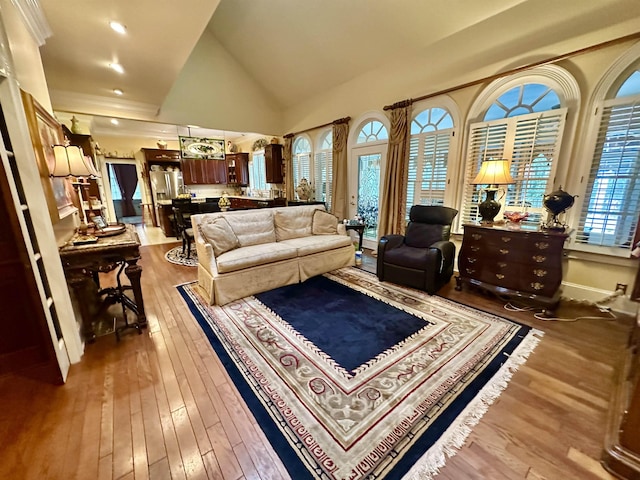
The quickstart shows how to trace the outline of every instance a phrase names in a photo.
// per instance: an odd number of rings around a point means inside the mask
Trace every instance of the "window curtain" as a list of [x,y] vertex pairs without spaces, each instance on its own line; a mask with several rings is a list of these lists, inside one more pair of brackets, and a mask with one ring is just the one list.
[[136,216],[136,211],[133,202],[133,198],[138,182],[136,167],[135,165],[125,164],[111,164],[118,183],[122,198],[122,217]]
[[283,156],[285,167],[285,187],[285,198],[289,200],[295,200],[295,195],[294,190],[295,188],[293,175],[292,152],[292,147],[293,135],[292,134],[288,135],[285,135],[284,140]]
[[348,122],[349,118],[333,121],[332,133],[333,137],[332,166],[333,181],[332,186],[332,191],[331,212],[340,219],[348,218],[348,182],[347,143],[349,128]]
[[380,211],[378,231],[380,236],[391,234],[404,234],[405,226],[405,203],[407,188],[409,142],[409,121],[412,102],[408,100],[391,105],[391,123],[386,170],[380,204]]

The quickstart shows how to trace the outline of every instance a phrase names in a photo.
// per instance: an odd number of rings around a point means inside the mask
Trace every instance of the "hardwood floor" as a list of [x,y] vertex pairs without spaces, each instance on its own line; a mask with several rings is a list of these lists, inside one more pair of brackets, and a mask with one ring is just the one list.
[[[142,281],[149,326],[141,336],[130,330],[118,343],[113,335],[99,337],[95,344],[87,346],[82,362],[72,366],[67,383],[61,387],[48,385],[14,375],[0,379],[0,479],[180,479],[277,480],[290,478],[234,387],[221,364],[174,287],[180,283],[196,280],[197,268],[168,264],[162,255],[177,243],[142,246]],[[545,332],[543,340],[469,436],[463,448],[443,468],[437,479],[612,479],[599,464],[610,397],[632,319],[600,320],[580,320],[572,323],[535,320],[530,312],[508,312],[499,301],[469,291],[455,292],[453,282],[442,291],[442,296],[531,325]],[[371,268],[373,260],[365,257],[364,268]]]

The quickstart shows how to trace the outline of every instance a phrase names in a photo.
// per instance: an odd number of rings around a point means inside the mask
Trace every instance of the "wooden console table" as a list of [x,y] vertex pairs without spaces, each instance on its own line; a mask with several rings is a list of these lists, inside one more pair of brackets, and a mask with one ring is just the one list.
[[86,341],[91,342],[95,341],[95,334],[93,326],[94,317],[100,301],[98,293],[100,289],[98,274],[114,270],[122,261],[126,262],[125,273],[131,284],[139,324],[142,328],[147,326],[140,280],[142,269],[137,263],[140,258],[140,241],[133,225],[128,225],[123,233],[112,236],[99,238],[96,243],[80,245],[74,245],[70,242],[59,250],[67,282],[72,289],[78,302],[82,319],[82,333]]
[[456,289],[461,290],[463,282],[494,293],[499,296],[519,301],[524,304],[543,307],[547,314],[551,314],[559,302],[562,277],[562,259],[563,245],[569,234],[562,232],[550,231],[524,227],[518,228],[465,224],[462,247],[458,259],[459,276],[456,277]]

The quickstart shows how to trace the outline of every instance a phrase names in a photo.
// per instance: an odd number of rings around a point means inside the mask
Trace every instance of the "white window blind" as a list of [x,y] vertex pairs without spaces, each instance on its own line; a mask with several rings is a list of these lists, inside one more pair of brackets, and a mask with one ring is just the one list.
[[453,132],[449,129],[438,133],[431,132],[412,135],[410,140],[407,191],[406,216],[408,217],[411,206],[416,204],[427,205],[443,205],[447,176],[447,170],[450,140]]
[[640,99],[625,99],[614,99],[603,102],[600,107],[601,115],[600,125],[598,130],[595,150],[582,209],[575,239],[576,243],[599,246],[626,248],[630,248],[636,231],[640,209]]
[[293,161],[293,173],[294,185],[297,186],[302,178],[306,178],[309,183],[313,185],[313,179],[311,176],[311,167],[310,163],[311,157],[310,152],[300,153],[294,154]]
[[462,209],[460,220],[462,224],[479,221],[478,204],[485,199],[481,189],[487,186],[471,184],[478,172],[483,161],[491,159],[508,159],[511,163],[510,172],[516,184],[501,186],[508,191],[505,199],[495,198],[506,206],[507,210],[527,210],[531,214],[527,223],[538,224],[543,217],[542,202],[544,195],[552,185],[554,173],[562,138],[566,115],[566,108],[472,124],[470,130],[466,164]]
[[316,186],[315,196],[316,200],[325,202],[328,211],[330,211],[331,201],[332,173],[332,151],[327,150],[318,152],[315,156],[315,160],[314,164],[315,170],[315,188]]

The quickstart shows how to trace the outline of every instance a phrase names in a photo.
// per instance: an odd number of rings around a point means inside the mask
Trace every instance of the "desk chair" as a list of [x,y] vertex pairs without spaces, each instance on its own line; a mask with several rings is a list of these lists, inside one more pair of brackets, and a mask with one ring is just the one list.
[[182,211],[179,207],[173,207],[174,216],[176,220],[176,226],[178,237],[182,239],[182,254],[185,255],[185,250],[187,251],[186,258],[190,258],[191,244],[194,240],[193,228],[186,221]]
[[122,313],[125,324],[120,326],[115,329],[116,338],[119,342],[121,332],[131,328],[136,329],[139,335],[142,334],[141,325],[137,322],[129,323],[127,313],[127,308],[137,315],[139,314],[138,306],[131,298],[127,296],[125,292],[132,289],[132,285],[123,285],[121,279],[122,274],[127,264],[125,260],[119,257],[114,259],[115,264],[118,269],[116,276],[117,287],[110,287],[102,289],[98,292],[100,296],[105,296],[102,302],[101,310],[106,308],[111,305],[119,302],[122,306]]

